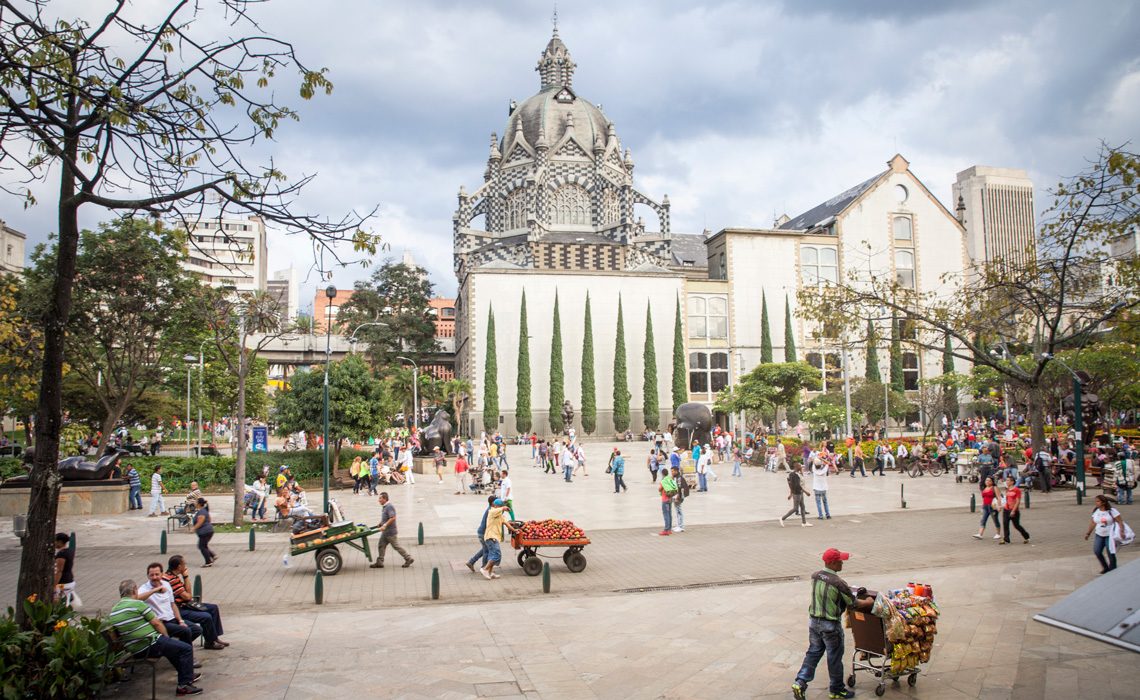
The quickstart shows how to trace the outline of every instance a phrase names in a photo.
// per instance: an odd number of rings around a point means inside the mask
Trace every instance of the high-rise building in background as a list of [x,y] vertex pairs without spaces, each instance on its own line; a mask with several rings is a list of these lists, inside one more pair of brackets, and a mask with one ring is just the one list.
[[26,235],[10,227],[0,219],[0,273],[22,274],[25,264]]
[[212,287],[233,287],[240,293],[267,290],[267,251],[266,226],[260,217],[252,216],[246,219],[224,218],[201,220],[192,224],[189,231],[190,241],[188,258],[183,262],[184,268]]
[[333,334],[347,333],[353,329],[344,329],[337,321],[340,308],[349,301],[355,291],[353,288],[343,289],[337,289],[334,297],[330,300],[326,293],[326,287],[318,287],[315,292],[313,304],[313,317],[314,331],[319,334],[325,333],[331,323]]
[[284,270],[275,271],[267,282],[266,288],[268,293],[276,299],[280,308],[280,314],[283,321],[288,322],[297,318],[299,301],[299,275],[295,267],[291,266]]
[[1036,259],[1037,245],[1033,184],[1024,170],[976,165],[957,174],[957,182],[952,185],[952,206],[966,230],[967,253],[972,263],[979,264],[1001,260],[1014,263]]

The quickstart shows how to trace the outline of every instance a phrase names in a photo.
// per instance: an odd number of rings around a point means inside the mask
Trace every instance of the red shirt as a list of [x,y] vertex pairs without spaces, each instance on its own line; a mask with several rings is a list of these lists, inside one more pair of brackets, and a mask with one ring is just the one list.
[[1020,504],[1022,493],[1021,489],[1015,486],[1014,486],[1007,489],[1006,493],[1005,510],[1011,511]]
[[457,457],[455,464],[455,474],[463,473],[467,471],[469,466],[465,458],[462,454]]
[[996,495],[996,488],[985,488],[982,492],[983,501],[983,505],[992,505],[995,499]]

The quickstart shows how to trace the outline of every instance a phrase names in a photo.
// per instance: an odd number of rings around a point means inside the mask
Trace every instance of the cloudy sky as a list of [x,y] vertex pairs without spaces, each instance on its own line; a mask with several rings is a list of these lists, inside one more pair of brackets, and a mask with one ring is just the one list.
[[[579,96],[602,105],[635,158],[637,187],[656,199],[669,194],[674,231],[695,233],[732,226],[767,226],[778,213],[796,214],[880,171],[895,152],[903,153],[914,172],[947,204],[956,173],[976,163],[1028,169],[1044,204],[1043,189],[1082,168],[1103,140],[1115,144],[1136,140],[1140,126],[1140,3],[1113,1],[918,2],[830,0],[794,2],[684,2],[677,0],[560,0],[559,31],[578,66],[573,83]],[[275,0],[253,10],[265,29],[294,43],[308,64],[328,67],[336,92],[303,105],[302,122],[281,129],[273,155],[288,174],[318,174],[302,200],[307,209],[337,216],[349,209],[381,208],[373,223],[397,257],[408,249],[430,272],[439,292],[452,293],[451,218],[460,184],[471,190],[481,183],[490,132],[502,132],[510,99],[521,101],[539,89],[535,64],[550,36],[552,3],[527,1],[369,0]],[[38,208],[23,212],[18,201],[0,198],[0,216],[38,242],[54,228],[49,189]],[[270,270],[293,264],[307,274],[313,264],[311,248],[294,238],[270,236]],[[336,272],[337,285],[347,286],[368,272],[356,267]],[[318,279],[310,274],[301,295],[310,301]],[[105,216],[89,208],[87,225]]]

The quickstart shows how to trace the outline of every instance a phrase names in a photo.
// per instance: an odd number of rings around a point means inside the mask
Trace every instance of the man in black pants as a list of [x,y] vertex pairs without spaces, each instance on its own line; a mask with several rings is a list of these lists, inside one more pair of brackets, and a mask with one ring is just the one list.
[[789,494],[788,499],[792,501],[793,506],[791,510],[779,519],[780,526],[784,526],[785,519],[799,513],[801,516],[801,527],[809,527],[813,524],[806,522],[806,509],[804,499],[804,495],[811,495],[803,487],[801,477],[799,471],[793,469],[788,472],[787,481],[789,489]]

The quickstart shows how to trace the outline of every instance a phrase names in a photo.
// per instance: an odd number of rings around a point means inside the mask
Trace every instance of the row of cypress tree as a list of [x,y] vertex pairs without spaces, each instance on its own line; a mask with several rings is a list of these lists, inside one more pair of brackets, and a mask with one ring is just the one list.
[[[597,399],[594,360],[594,342],[590,296],[588,291],[585,304],[581,369],[581,398],[580,417],[583,432],[591,434],[597,430]],[[527,305],[525,289],[521,297],[515,417],[515,427],[522,434],[533,428],[531,397],[532,389]],[[630,400],[623,304],[619,294],[614,360],[613,422],[617,433],[630,429]],[[565,398],[565,383],[559,298],[556,292],[553,314],[553,330],[551,335],[550,384],[548,413],[551,430],[557,435],[565,429],[562,411]],[[643,400],[642,407],[646,426],[656,430],[660,425],[660,406],[659,402],[655,335],[652,322],[652,302],[648,300],[646,311],[646,333],[644,345]],[[494,312],[492,307],[488,311],[483,390],[483,421],[485,430],[498,430],[499,402],[497,386],[498,371]],[[686,368],[679,298],[676,303],[673,346],[672,389],[673,409],[687,401]]]

